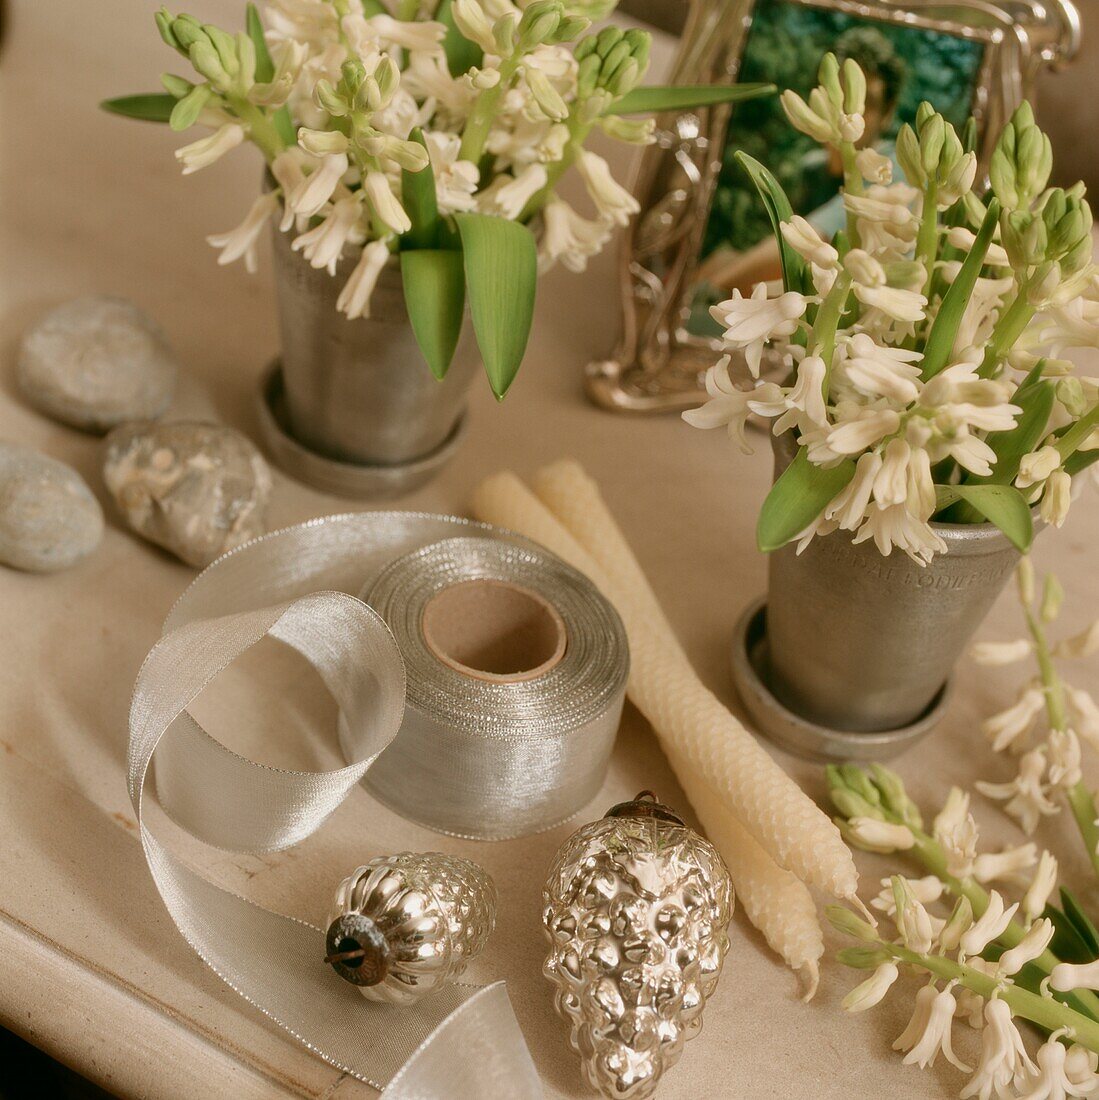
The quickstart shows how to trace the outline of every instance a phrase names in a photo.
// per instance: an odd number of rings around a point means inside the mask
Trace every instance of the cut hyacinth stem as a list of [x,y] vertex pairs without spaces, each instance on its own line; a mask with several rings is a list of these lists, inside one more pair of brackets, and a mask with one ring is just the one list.
[[[943,883],[950,894],[957,898],[965,897],[970,901],[975,919],[983,915],[989,905],[989,894],[971,877],[960,878],[950,873],[948,858],[941,844],[921,828],[918,812],[905,792],[900,778],[886,769],[875,766],[875,777],[882,796],[873,806],[861,799],[863,807],[854,814],[849,814],[847,809],[841,808],[844,817],[838,820],[846,827],[846,816],[860,816],[864,809],[880,820],[907,828],[915,841],[912,846],[905,853]],[[1070,996],[1084,1013],[1099,1021],[1099,995],[1089,989],[1077,989]],[[845,781],[845,769],[829,767],[829,788],[838,806],[852,793]],[[1016,946],[1026,936],[1027,928],[1014,918],[996,941],[1007,949]],[[1048,948],[1031,963],[1041,974],[1048,975],[1062,961]],[[865,777],[866,784],[873,782],[859,768],[852,766],[852,771]],[[889,782],[894,789],[887,791],[883,782]]]
[[1024,1018],[1051,1032],[1064,1028],[1069,1029],[1075,1041],[1099,1054],[1099,1021],[1073,1009],[1060,1001],[1033,993],[1014,984],[1009,984],[943,956],[921,954],[899,945],[882,941],[882,947],[896,959],[922,969],[938,978],[949,981],[955,981],[986,999],[995,995],[1006,1002],[1014,1015]]

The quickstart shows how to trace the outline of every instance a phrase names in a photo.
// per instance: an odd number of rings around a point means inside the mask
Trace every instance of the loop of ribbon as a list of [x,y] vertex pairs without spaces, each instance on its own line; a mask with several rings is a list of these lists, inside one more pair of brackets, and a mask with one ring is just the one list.
[[[148,865],[165,905],[184,938],[223,981],[324,1060],[381,1090],[386,1100],[475,1100],[488,1095],[531,1100],[543,1094],[502,982],[480,987],[456,982],[408,1008],[369,1002],[322,963],[324,932],[304,922],[270,911],[210,882],[175,856],[143,819],[143,790],[155,752],[157,789],[164,809],[177,823],[208,844],[245,853],[283,849],[312,834],[360,781],[400,728],[405,702],[405,672],[401,655],[385,622],[350,592],[393,555],[457,533],[502,537],[492,529],[451,518],[397,512],[334,517],[273,533],[219,559],[182,596],[138,675],[130,713],[129,788]],[[340,741],[348,763],[337,770],[308,773],[260,765],[227,749],[192,719],[187,706],[231,663],[269,634],[295,649],[314,666],[339,708]]]

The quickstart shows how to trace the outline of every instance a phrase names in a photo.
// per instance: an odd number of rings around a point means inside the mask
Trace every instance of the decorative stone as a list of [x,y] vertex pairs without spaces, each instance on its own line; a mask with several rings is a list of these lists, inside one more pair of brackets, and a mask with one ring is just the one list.
[[24,336],[18,360],[18,384],[25,398],[41,412],[80,429],[103,432],[125,422],[159,417],[171,402],[178,366],[161,330],[152,319],[127,300],[107,297],[84,297],[68,301],[45,315]]
[[35,572],[55,572],[74,565],[92,553],[100,543],[104,524],[101,508],[82,478],[68,465],[26,447],[0,442],[0,562],[19,569]]
[[103,477],[126,522],[139,534],[195,567],[203,568],[220,555],[264,532],[264,514],[271,487],[270,470],[257,448],[239,432],[220,425],[191,421],[158,424],[149,422],[123,425],[109,435]]

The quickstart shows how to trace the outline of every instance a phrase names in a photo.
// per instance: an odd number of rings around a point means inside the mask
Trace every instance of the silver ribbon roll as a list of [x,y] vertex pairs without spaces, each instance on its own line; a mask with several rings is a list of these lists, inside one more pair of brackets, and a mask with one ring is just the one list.
[[[540,1084],[501,982],[483,987],[456,984],[403,1009],[366,1001],[322,962],[324,932],[296,919],[273,913],[217,886],[179,860],[143,818],[143,789],[155,752],[157,784],[163,806],[176,822],[207,843],[238,851],[280,850],[309,836],[369,772],[398,731],[404,705],[404,674],[400,653],[380,616],[351,595],[395,558],[439,539],[471,534],[531,549],[520,537],[450,517],[394,512],[335,516],[272,533],[224,556],[200,575],[178,601],[137,679],[130,716],[129,787],[150,872],[174,922],[195,951],[225,982],[318,1055],[353,1076],[385,1090],[386,1100],[475,1100],[488,1095],[530,1100],[542,1095]],[[221,671],[268,634],[292,646],[315,666],[339,707],[339,733],[348,764],[334,771],[308,772],[272,768],[241,757],[212,738],[186,711],[193,700]]]
[[624,628],[615,610],[587,578],[546,551],[481,537],[458,538],[430,544],[395,561],[363,589],[362,598],[386,620],[404,658],[408,675],[407,706],[400,732],[363,780],[372,794],[404,816],[441,832],[476,839],[507,839],[547,829],[574,815],[596,795],[603,781],[621,715],[628,672],[628,647]]

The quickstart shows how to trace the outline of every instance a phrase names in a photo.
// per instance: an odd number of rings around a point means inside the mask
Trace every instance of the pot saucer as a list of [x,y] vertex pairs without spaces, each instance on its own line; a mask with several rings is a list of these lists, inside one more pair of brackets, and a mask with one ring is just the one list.
[[774,696],[765,681],[767,648],[766,625],[766,601],[761,598],[748,605],[737,622],[732,653],[732,675],[739,695],[757,730],[784,750],[806,758],[824,762],[859,760],[884,760],[897,755],[924,737],[943,717],[950,691],[950,681],[944,684],[926,712],[914,722],[901,728],[876,732],[856,732],[836,730],[809,721],[789,709]]
[[407,463],[387,465],[358,464],[329,457],[307,447],[289,434],[281,367],[277,359],[261,376],[257,396],[257,407],[261,434],[266,450],[276,466],[291,477],[311,487],[330,494],[364,500],[396,497],[410,492],[429,481],[452,457],[461,442],[466,430],[466,418],[464,414],[448,438],[435,451]]

